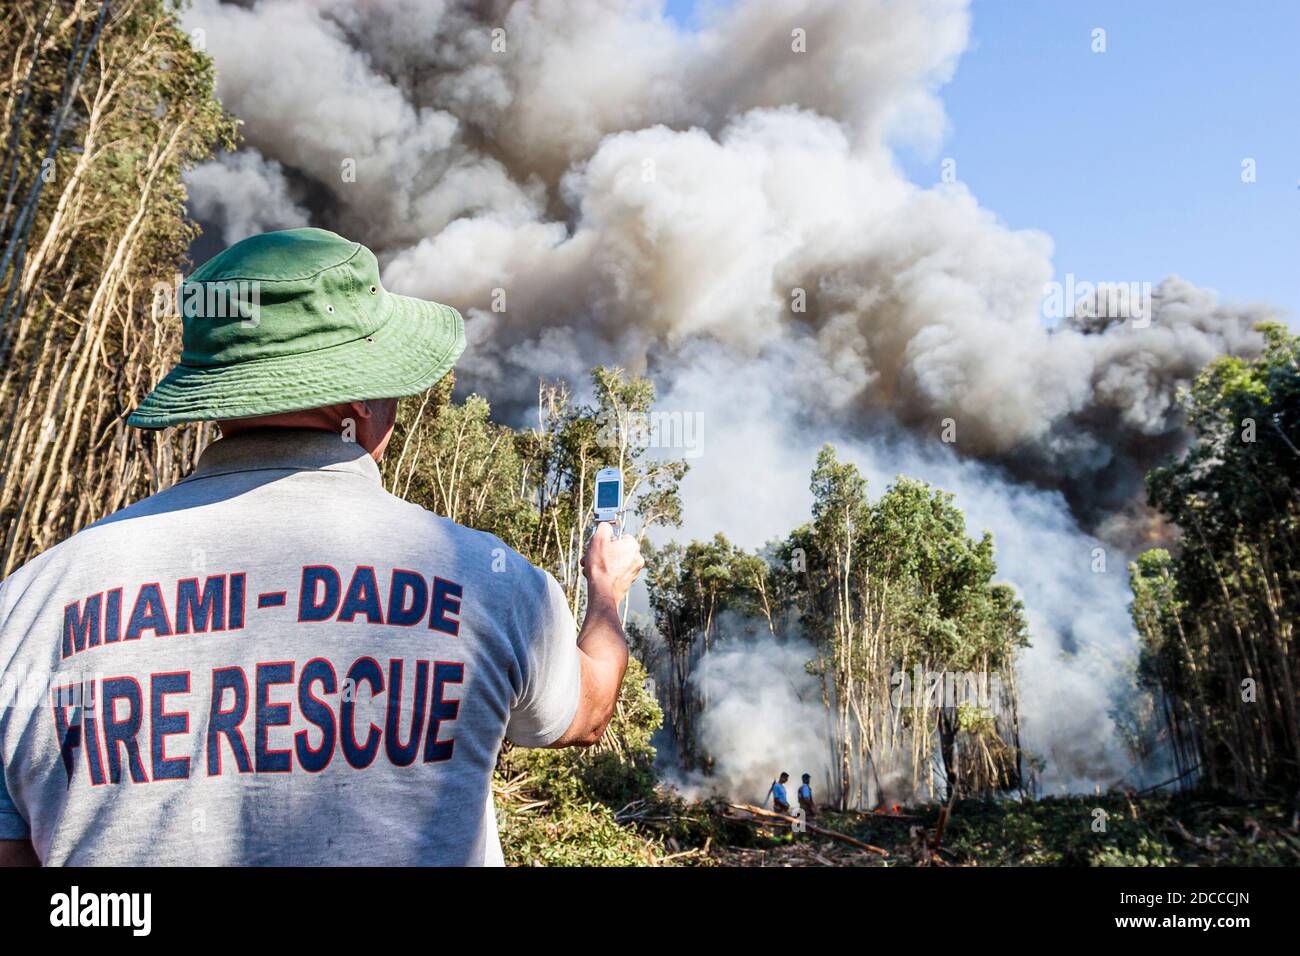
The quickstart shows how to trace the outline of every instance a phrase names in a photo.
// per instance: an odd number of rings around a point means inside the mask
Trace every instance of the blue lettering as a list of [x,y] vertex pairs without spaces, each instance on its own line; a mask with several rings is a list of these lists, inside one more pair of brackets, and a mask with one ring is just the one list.
[[[328,620],[338,607],[341,583],[338,572],[332,567],[320,565],[310,565],[303,568],[299,599],[298,621],[303,622],[314,622]],[[318,585],[324,584],[323,600],[317,601]]]

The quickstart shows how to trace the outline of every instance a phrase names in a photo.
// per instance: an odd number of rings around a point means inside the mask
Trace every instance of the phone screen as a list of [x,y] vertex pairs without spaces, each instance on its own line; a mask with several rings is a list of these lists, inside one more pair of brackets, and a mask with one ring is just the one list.
[[596,501],[596,507],[600,509],[617,508],[619,504],[619,483],[615,481],[598,482]]

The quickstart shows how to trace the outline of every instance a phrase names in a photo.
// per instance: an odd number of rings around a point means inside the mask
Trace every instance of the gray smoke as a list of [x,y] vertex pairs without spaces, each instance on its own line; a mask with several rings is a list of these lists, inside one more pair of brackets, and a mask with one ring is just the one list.
[[[784,412],[785,396],[746,376],[727,354],[715,349],[697,357],[693,370],[677,378],[664,402],[672,407],[709,408],[704,454],[694,459],[682,489],[687,506],[682,538],[704,538],[721,528],[743,547],[755,548],[808,520],[812,499],[808,476],[822,442],[834,442],[841,460],[854,462],[868,479],[868,493],[874,500],[899,474],[923,478],[954,493],[973,537],[987,530],[994,534],[1000,579],[1013,583],[1026,606],[1033,646],[1022,655],[1018,683],[1024,718],[1023,743],[1047,761],[1041,781],[1047,791],[1078,791],[1114,782],[1132,769],[1111,715],[1116,697],[1132,691],[1128,674],[1135,646],[1127,613],[1126,553],[1081,530],[1060,493],[1009,480],[1000,468],[966,458],[939,442],[916,437],[896,426],[864,440],[846,428],[808,431]],[[754,653],[754,667],[772,674],[775,660],[760,646]],[[782,669],[782,680],[797,680],[802,666]],[[902,793],[895,787],[888,796],[895,800]]]
[[[206,226],[207,231],[220,233],[223,246],[262,232],[310,225],[309,213],[294,199],[280,163],[267,160],[254,149],[247,149],[202,165],[188,174],[190,214]],[[240,197],[238,202],[230,202],[228,197]]]
[[[1252,327],[1268,310],[1231,307],[1177,276],[1156,283],[1141,321],[1041,316],[1045,286],[1053,277],[1051,240],[1041,232],[1009,230],[959,182],[921,189],[900,175],[891,150],[900,143],[938,145],[946,124],[939,95],[968,39],[969,14],[962,0],[743,0],[715,10],[695,34],[677,29],[651,0],[429,0],[273,0],[237,5],[197,0],[185,23],[217,60],[219,96],[243,122],[248,151],[198,170],[191,179],[192,208],[229,242],[252,230],[312,221],[365,241],[381,255],[390,288],[453,303],[467,315],[470,347],[457,374],[463,388],[482,391],[507,418],[525,412],[540,375],[578,379],[598,361],[653,375],[669,409],[703,414],[707,444],[685,489],[689,530],[757,544],[807,518],[807,475],[820,440],[832,437],[876,479],[904,471],[956,491],[974,526],[999,535],[1001,566],[1029,602],[1039,643],[1026,661],[1027,724],[1067,787],[1113,772],[1120,761],[1106,709],[1119,660],[1133,650],[1124,608],[1124,551],[1158,532],[1140,500],[1141,474],[1183,440],[1175,395],[1210,357],[1258,349]],[[1106,575],[1092,574],[1088,557],[1098,545],[1113,550]],[[1150,276],[1088,277],[1130,283]],[[939,441],[949,422],[956,442]]]
[[755,642],[735,640],[703,656],[691,676],[692,687],[707,700],[698,724],[699,739],[714,758],[709,773],[667,774],[676,789],[687,797],[715,793],[744,802],[761,803],[772,780],[784,769],[797,781],[804,772],[811,774],[816,795],[826,793],[830,767],[829,730],[817,680],[806,673],[804,664],[814,656],[814,648],[799,639],[779,643],[769,638]]

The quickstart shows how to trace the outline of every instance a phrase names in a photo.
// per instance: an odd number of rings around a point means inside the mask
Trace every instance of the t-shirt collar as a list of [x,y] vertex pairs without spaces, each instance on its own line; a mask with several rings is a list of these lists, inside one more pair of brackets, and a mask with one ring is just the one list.
[[211,444],[202,452],[196,469],[185,481],[239,472],[273,470],[311,470],[350,473],[358,475],[380,485],[381,477],[377,464],[364,447],[353,441],[347,441],[338,433],[323,430],[292,428],[267,428],[251,430],[219,439]]

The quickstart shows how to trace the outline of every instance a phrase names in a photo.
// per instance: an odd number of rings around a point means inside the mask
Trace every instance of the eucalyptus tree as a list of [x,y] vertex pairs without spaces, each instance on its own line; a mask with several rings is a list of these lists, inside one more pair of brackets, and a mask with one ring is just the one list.
[[1294,626],[1300,606],[1300,489],[1300,340],[1275,323],[1259,326],[1266,345],[1258,358],[1223,357],[1206,366],[1184,399],[1184,409],[1192,440],[1185,454],[1148,474],[1149,502],[1182,531],[1173,551],[1150,552],[1129,568],[1134,596],[1131,614],[1144,642],[1143,676],[1161,690],[1163,711],[1183,774],[1199,769],[1206,783],[1248,795],[1272,792],[1292,796],[1300,789],[1300,667]]
[[5,414],[0,422],[0,576],[94,520],[173,483],[189,470],[212,432],[208,425],[152,433],[125,427],[124,416],[175,361],[180,348],[175,289],[197,227],[186,217],[182,173],[220,148],[234,148],[235,124],[215,100],[212,63],[179,26],[176,3],[154,0],[115,3],[73,0],[16,0],[6,3],[0,38],[0,111],[5,132],[0,156],[0,405]]

